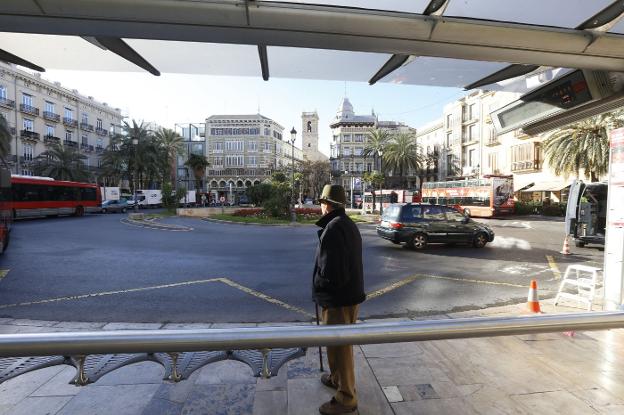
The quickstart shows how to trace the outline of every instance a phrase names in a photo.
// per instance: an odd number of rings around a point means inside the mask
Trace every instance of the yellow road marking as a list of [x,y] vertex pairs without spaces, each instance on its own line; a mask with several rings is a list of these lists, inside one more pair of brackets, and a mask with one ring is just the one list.
[[553,280],[560,280],[561,278],[561,272],[558,267],[558,266],[553,257],[554,256],[546,255],[546,258],[549,264],[551,270],[554,276]]
[[378,297],[410,283],[418,279],[436,279],[460,282],[481,284],[503,286],[518,288],[527,288],[527,285],[516,284],[503,282],[490,281],[474,279],[468,279],[431,275],[416,274],[394,283],[388,286],[371,292],[367,295],[367,299],[370,299]]
[[9,273],[10,269],[0,269],[0,280],[1,280]]
[[[0,309],[23,306],[35,305],[76,300],[121,294],[146,291],[169,288],[216,282],[220,282],[260,299],[288,310],[303,314],[308,317],[316,317],[302,309],[296,307],[262,293],[239,284],[227,278],[220,277],[208,279],[188,281],[176,283],[158,285],[120,290],[91,293],[81,295],[60,297],[27,302],[0,305]],[[1,272],[6,270],[0,270]]]
[[222,278],[220,281],[230,286],[238,289],[244,292],[253,296],[261,299],[270,303],[278,305],[285,309],[303,314],[309,317],[314,318],[315,316],[309,313],[304,310],[294,306],[288,304],[280,300],[274,298],[255,290],[246,287],[226,278]]
[[106,296],[153,290],[183,286],[187,286],[212,282],[217,282],[222,280],[222,278],[211,278],[213,279],[196,280],[177,283],[159,285],[153,286],[134,288],[123,290],[110,291],[84,294],[82,295],[59,297],[48,299],[26,302],[0,305],[0,309],[13,307],[34,305],[58,302]]

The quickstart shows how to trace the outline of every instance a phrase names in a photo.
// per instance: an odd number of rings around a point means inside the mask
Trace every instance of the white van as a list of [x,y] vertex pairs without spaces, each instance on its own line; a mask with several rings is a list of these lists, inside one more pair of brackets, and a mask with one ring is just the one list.
[[574,180],[570,187],[569,195],[566,212],[565,225],[566,233],[572,236],[576,247],[582,247],[589,243],[594,244],[604,245],[605,241],[607,206],[608,183],[604,182],[592,183],[585,183],[580,180]]
[[162,206],[162,190],[137,190],[137,199],[139,202],[139,208],[156,208]]

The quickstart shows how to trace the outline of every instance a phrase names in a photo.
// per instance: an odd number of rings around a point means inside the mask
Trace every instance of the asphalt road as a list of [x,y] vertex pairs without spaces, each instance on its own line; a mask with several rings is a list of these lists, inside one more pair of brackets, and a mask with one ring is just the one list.
[[[71,321],[162,322],[275,322],[310,321],[315,311],[310,295],[312,263],[316,241],[316,226],[257,226],[222,224],[187,218],[169,218],[161,222],[188,226],[193,230],[178,232],[130,226],[121,222],[125,215],[110,214],[20,221],[14,224],[10,247],[0,259],[0,274],[5,275],[0,281],[0,317]],[[362,317],[414,317],[525,301],[530,279],[538,279],[541,297],[553,295],[558,285],[557,269],[563,272],[567,263],[587,262],[593,265],[602,264],[603,252],[595,248],[573,248],[574,256],[559,255],[563,239],[563,224],[559,220],[487,220],[497,233],[495,242],[481,250],[465,246],[431,246],[422,252],[411,251],[378,238],[372,225],[360,225],[364,243],[365,287],[371,298],[362,305]]]

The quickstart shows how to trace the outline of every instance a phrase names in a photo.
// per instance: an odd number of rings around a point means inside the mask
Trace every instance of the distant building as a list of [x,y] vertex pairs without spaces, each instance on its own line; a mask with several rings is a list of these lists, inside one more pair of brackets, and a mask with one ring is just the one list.
[[75,148],[87,157],[83,162],[89,170],[97,174],[101,161],[101,154],[109,144],[110,136],[121,132],[122,115],[119,108],[112,108],[105,103],[99,102],[90,96],[83,96],[76,90],[67,89],[57,82],[51,82],[42,78],[38,72],[33,74],[17,69],[15,65],[0,62],[0,113],[7,119],[12,135],[9,162],[14,173],[26,175],[33,175],[33,161],[52,144],[59,144]]
[[[419,147],[420,153],[425,163],[417,174],[422,182],[437,181],[441,180],[440,167],[439,169],[441,155],[440,151],[443,146],[443,142],[444,132],[442,119],[438,119],[419,128],[416,135],[416,141]],[[418,186],[421,186],[421,182],[419,182]]]
[[[333,137],[330,146],[331,151],[330,158],[333,179],[334,183],[342,184],[345,188],[352,204],[356,205],[366,190],[367,183],[362,179],[365,172],[380,171],[379,160],[373,156],[364,156],[364,150],[369,138],[370,129],[379,128],[387,131],[392,134],[403,133],[415,134],[416,130],[402,123],[393,121],[380,121],[373,111],[370,115],[356,115],[348,98],[345,97],[339,107],[335,117],[330,125]],[[408,178],[408,187],[416,186],[415,172],[404,172]],[[392,183],[393,179],[397,179],[396,172],[390,172],[388,182]]]
[[211,197],[217,201],[222,197],[230,203],[236,203],[245,190],[249,187],[270,179],[272,174],[277,170],[289,172],[293,163],[300,163],[303,159],[302,150],[291,145],[289,141],[284,139],[283,134],[284,128],[272,119],[259,114],[251,115],[214,115],[207,118],[205,126],[205,154],[208,158],[210,165],[207,171],[206,182],[206,190],[211,193]]
[[326,161],[329,159],[326,155],[319,151],[319,135],[318,124],[319,118],[317,112],[302,112],[302,143],[303,159],[309,161]]

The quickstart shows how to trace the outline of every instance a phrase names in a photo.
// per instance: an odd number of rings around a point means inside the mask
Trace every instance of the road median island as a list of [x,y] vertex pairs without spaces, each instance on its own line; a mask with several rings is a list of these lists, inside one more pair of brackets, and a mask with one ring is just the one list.
[[161,219],[153,216],[147,217],[141,213],[133,213],[126,218],[121,220],[122,223],[132,226],[136,226],[146,228],[159,230],[176,231],[191,231],[194,229],[191,227],[181,225],[169,224],[157,222]]

